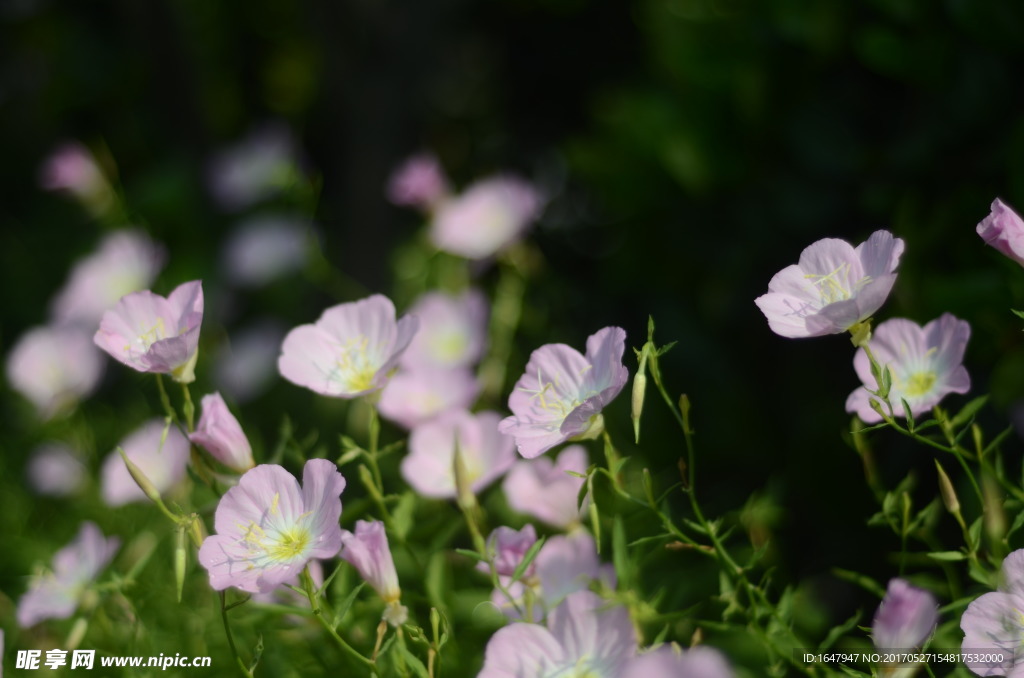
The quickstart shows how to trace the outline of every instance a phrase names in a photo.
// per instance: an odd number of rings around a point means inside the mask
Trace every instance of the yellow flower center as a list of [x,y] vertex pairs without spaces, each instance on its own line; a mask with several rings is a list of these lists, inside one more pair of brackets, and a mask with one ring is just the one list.
[[934,386],[937,379],[937,374],[933,371],[920,371],[909,375],[904,392],[908,397],[918,397],[930,392]]
[[308,530],[300,527],[294,527],[281,532],[276,541],[266,546],[266,552],[271,559],[280,562],[289,561],[304,554],[309,544],[310,538]]
[[871,281],[871,276],[866,276],[852,283],[849,278],[850,272],[850,263],[843,263],[828,274],[806,274],[804,278],[812,280],[820,295],[822,304],[826,305],[851,298],[854,294]]

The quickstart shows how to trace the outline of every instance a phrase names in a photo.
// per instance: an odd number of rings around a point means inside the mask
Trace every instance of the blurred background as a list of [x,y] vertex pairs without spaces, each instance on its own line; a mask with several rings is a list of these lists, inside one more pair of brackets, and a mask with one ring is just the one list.
[[[537,184],[549,201],[529,239],[533,259],[510,371],[515,376],[534,347],[557,340],[578,347],[601,326],[620,325],[638,349],[653,315],[659,343],[680,342],[662,361],[670,391],[690,395],[698,443],[698,491],[710,515],[741,515],[750,533],[771,537],[774,577],[808,595],[804,620],[810,637],[878,601],[832,574],[835,567],[867,573],[882,582],[894,575],[898,540],[886,529],[865,524],[878,505],[864,482],[861,460],[843,438],[851,426],[844,399],[858,384],[847,337],[789,340],[774,335],[752,300],[811,242],[830,235],[859,243],[878,228],[889,229],[907,242],[897,286],[877,319],[904,315],[922,324],[948,311],[972,323],[966,362],[975,394],[993,393],[979,417],[992,435],[1012,421],[1024,398],[1024,341],[1011,308],[1024,308],[1024,271],[982,243],[974,231],[995,197],[1024,209],[1024,4],[997,0],[871,0],[858,3],[728,0],[240,1],[0,0],[0,220],[0,275],[4,293],[0,346],[6,354],[22,332],[46,321],[48,306],[74,264],[116,225],[136,225],[165,247],[166,265],[153,288],[164,295],[185,279],[203,278],[208,293],[203,356],[247,328],[267,328],[271,336],[316,318],[326,306],[381,291],[407,307],[398,281],[416,276],[408,248],[421,238],[422,216],[388,202],[385,189],[393,168],[418,151],[434,152],[458,189],[489,173],[514,172]],[[4,615],[24,589],[26,572],[74,534],[68,500],[37,497],[23,484],[30,450],[92,421],[91,455],[101,459],[133,423],[159,410],[152,384],[110,363],[96,400],[83,403],[74,419],[40,422],[30,404],[5,384],[0,413],[0,527],[7,546],[0,573]],[[246,222],[283,215],[306,224],[316,241],[311,263],[257,284],[232,278],[224,247]],[[124,195],[124,213],[102,219],[42,183],[43,164],[62,142],[84,143]],[[217,194],[216,166],[245,143],[275,143],[293,158],[299,189],[256,203]],[[284,411],[301,435],[336,412],[272,374],[251,401],[236,393],[237,411],[257,450],[273,450]],[[668,413],[650,393],[640,446],[631,445],[627,397],[607,414],[608,428],[664,488],[677,481],[682,444]],[[916,509],[936,496],[932,453],[881,431],[870,438],[886,486],[914,474]],[[684,578],[691,561],[669,554],[651,565]],[[1005,442],[1012,477],[1020,477],[1018,436]],[[479,283],[491,290],[495,272],[481,269]],[[954,412],[969,398],[953,396],[944,403]]]

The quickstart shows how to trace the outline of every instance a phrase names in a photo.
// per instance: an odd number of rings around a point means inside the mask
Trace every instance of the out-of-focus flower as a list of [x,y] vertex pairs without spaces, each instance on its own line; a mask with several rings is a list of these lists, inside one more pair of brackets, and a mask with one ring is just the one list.
[[228,343],[222,344],[215,352],[213,363],[214,379],[220,390],[235,402],[247,401],[263,392],[277,374],[276,362],[286,330],[275,321],[261,320],[231,333]]
[[[118,444],[130,461],[145,475],[157,492],[162,494],[171,489],[185,477],[190,451],[190,442],[176,427],[165,428],[164,419],[150,419]],[[148,500],[144,492],[132,477],[119,453],[115,450],[106,457],[101,470],[101,486],[103,499],[108,506],[116,507],[127,503]]]
[[429,231],[431,241],[438,249],[470,259],[478,260],[488,258],[519,239],[539,214],[542,201],[539,193],[531,184],[519,178],[507,176],[486,179],[476,182],[459,195],[442,201],[437,205]]
[[468,367],[476,363],[480,358],[485,347],[487,324],[487,302],[482,292],[473,288],[457,296],[438,292],[429,292],[420,297],[412,307],[409,313],[419,318],[420,329],[402,356],[401,365],[407,369]]
[[626,609],[618,605],[610,606],[596,594],[588,591],[579,591],[568,596],[549,616],[546,627],[536,624],[518,622],[500,629],[492,636],[486,648],[484,666],[477,678],[532,678],[552,676],[586,676],[590,678],[620,678],[637,651],[635,632]]
[[21,393],[35,405],[41,417],[49,418],[94,391],[102,375],[104,364],[102,355],[93,344],[89,335],[72,326],[44,326],[31,329],[21,336],[8,355],[6,363],[7,378],[14,389]]
[[984,239],[985,243],[993,247],[1019,264],[1024,265],[1024,222],[1017,213],[999,199],[997,197],[992,204],[990,214],[977,225],[977,233]]
[[580,521],[581,511],[577,503],[579,492],[585,482],[584,478],[571,475],[566,471],[585,474],[588,466],[587,452],[582,445],[571,445],[562,450],[554,462],[547,457],[517,461],[508,473],[503,484],[503,489],[509,504],[516,511],[533,516],[551,525],[566,528]]
[[141,230],[125,229],[113,232],[104,237],[95,252],[75,263],[66,282],[51,303],[51,316],[55,322],[79,324],[92,333],[104,312],[114,307],[121,298],[127,294],[149,288],[164,264],[165,254],[163,248],[154,242]]
[[51,442],[41,446],[34,451],[28,463],[27,472],[29,483],[35,491],[42,495],[61,497],[75,493],[84,486],[86,470],[83,464],[69,447],[60,442]]
[[224,244],[224,268],[227,278],[236,285],[254,287],[265,285],[284,275],[301,269],[306,261],[309,235],[309,225],[292,216],[260,216],[245,222],[232,233]]
[[886,300],[896,280],[896,269],[904,248],[904,241],[881,229],[872,234],[868,240],[855,248],[845,241],[831,238],[819,240],[803,250],[798,264],[787,267],[771,278],[768,293],[755,300],[775,333],[788,338],[810,337],[841,333],[872,316]]
[[195,431],[189,434],[189,440],[202,447],[221,463],[238,472],[244,472],[254,466],[251,446],[238,421],[231,413],[219,392],[204,396],[201,403],[202,413]]
[[207,172],[209,188],[214,199],[224,210],[235,211],[243,209],[279,193],[296,182],[300,176],[297,160],[298,153],[295,141],[289,128],[283,124],[267,124],[256,129],[245,139],[217,155],[210,161]]
[[404,316],[396,321],[395,307],[389,299],[381,295],[373,295],[360,301],[337,305],[324,311],[315,324],[302,325],[291,330],[285,338],[278,362],[279,371],[285,379],[323,395],[345,398],[354,398],[381,389],[419,326],[415,316]]
[[395,627],[404,623],[407,617],[407,609],[399,604],[401,591],[383,523],[379,521],[364,521],[360,520],[356,522],[355,533],[342,529],[342,548],[339,556],[356,568],[362,578],[371,585],[388,605],[384,618]]
[[[492,559],[496,573],[501,576],[511,577],[537,539],[536,531],[532,525],[528,524],[519,530],[504,526],[499,527],[492,531],[487,540],[488,556]],[[534,575],[536,571],[536,562],[528,564],[523,576],[529,577]],[[481,562],[476,566],[480,571],[491,572],[488,563]]]
[[[1001,568],[1002,580],[998,591],[984,594],[969,604],[962,616],[960,626],[965,635],[962,645],[965,663],[972,672],[981,676],[1017,676],[1024,661],[1024,619],[1021,613],[1024,608],[1024,548],[1010,553],[1004,560]],[[979,653],[1001,656],[1002,662],[981,663],[976,660],[968,661],[968,655],[975,655]]]
[[480,390],[480,385],[469,369],[422,369],[410,371],[399,371],[391,377],[381,393],[378,409],[381,415],[407,429],[412,429],[449,411],[470,408]]
[[215,513],[216,534],[205,538],[199,552],[198,561],[209,571],[211,587],[219,591],[232,586],[248,592],[269,592],[298,574],[309,560],[330,558],[337,554],[342,544],[342,533],[338,522],[342,509],[340,497],[346,481],[331,461],[311,458],[304,466],[302,488],[292,475],[279,465],[260,465],[246,472],[235,487],[230,488],[221,499]]
[[933,632],[938,621],[938,605],[933,595],[929,592],[911,585],[902,579],[895,578],[889,581],[887,591],[874,617],[872,628],[872,634],[875,647],[882,650],[914,649],[921,646],[928,637]]
[[166,299],[147,290],[129,294],[122,298],[114,308],[104,313],[99,328],[94,338],[95,343],[121,363],[141,372],[170,374],[177,382],[188,383],[194,381],[194,369],[198,354],[198,344],[204,308],[204,300],[201,281],[192,281],[179,285]]
[[[878,325],[868,345],[880,366],[889,368],[892,379],[892,385],[888,397],[893,406],[895,416],[906,416],[901,399],[906,400],[915,416],[928,412],[948,393],[966,393],[970,387],[970,378],[962,362],[970,331],[968,323],[946,313],[923,328],[910,320],[899,318],[890,319]],[[862,347],[854,356],[854,367],[864,386],[857,388],[847,399],[846,410],[859,416],[865,423],[881,422],[881,417],[870,405],[870,401],[876,398],[868,393],[868,388],[877,389],[877,382],[871,371],[870,360]]]
[[429,153],[422,153],[409,158],[395,170],[389,179],[387,189],[388,198],[393,204],[418,208],[426,211],[432,208],[449,194],[448,182],[436,156]]
[[113,205],[114,196],[110,185],[92,153],[83,144],[76,142],[66,142],[55,149],[45,160],[40,171],[39,180],[41,187],[47,190],[68,192],[80,202],[94,215],[101,215]]
[[436,420],[420,425],[412,431],[409,441],[409,454],[402,460],[401,469],[402,476],[418,494],[434,498],[454,498],[457,494],[456,480],[453,468],[456,442],[464,466],[470,490],[477,494],[508,470],[516,459],[511,439],[498,433],[499,414],[485,410],[474,415],[464,411],[454,411]]
[[704,646],[697,646],[685,651],[679,651],[677,647],[664,645],[656,649],[638,656],[628,662],[623,678],[732,678],[734,674],[722,653],[716,649]]
[[46,619],[65,619],[73,614],[86,590],[113,558],[121,542],[115,537],[107,539],[93,522],[85,522],[72,542],[57,552],[52,562],[52,571],[36,575],[32,580],[27,591],[18,603],[17,618],[19,626],[26,628]]
[[527,458],[534,458],[566,440],[597,437],[603,430],[602,411],[620,392],[628,379],[628,371],[622,362],[625,345],[625,331],[617,327],[607,327],[588,337],[586,357],[565,344],[547,344],[533,351],[524,373],[517,382],[508,402],[513,415],[503,420],[499,427],[501,432],[514,437],[520,454]]

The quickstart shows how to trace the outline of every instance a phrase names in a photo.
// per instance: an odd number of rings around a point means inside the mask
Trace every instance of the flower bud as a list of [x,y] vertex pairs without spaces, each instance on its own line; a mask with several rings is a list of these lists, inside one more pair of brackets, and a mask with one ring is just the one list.
[[203,396],[201,403],[202,413],[195,431],[189,434],[190,441],[206,450],[219,462],[241,473],[254,466],[251,446],[237,420],[231,413],[219,392]]
[[933,631],[938,620],[938,606],[934,597],[928,591],[912,586],[902,579],[890,579],[887,591],[875,615],[872,627],[872,634],[875,647],[881,649],[910,649],[920,647]]

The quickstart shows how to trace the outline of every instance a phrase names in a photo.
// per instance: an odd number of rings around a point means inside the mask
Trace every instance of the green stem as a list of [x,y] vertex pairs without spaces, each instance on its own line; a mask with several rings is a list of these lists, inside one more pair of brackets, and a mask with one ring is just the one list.
[[182,383],[183,398],[184,402],[183,407],[183,411],[185,416],[186,428],[189,433],[195,432],[194,423],[194,416],[195,408],[191,396],[188,384]]
[[315,586],[307,566],[301,574],[304,589],[310,603],[313,614],[345,653],[360,664],[370,669],[372,675],[377,675],[376,663],[362,655],[344,640],[324,617]]
[[222,622],[224,627],[229,647],[236,662],[243,675],[249,678],[253,678],[253,674],[248,667],[246,667],[239,654],[233,637],[228,618],[228,609],[226,605],[226,595],[224,591],[220,591],[219,594]]
[[173,421],[177,421],[178,419],[176,410],[172,406],[164,384],[162,374],[157,373],[155,374],[160,400],[163,408],[168,418]]

